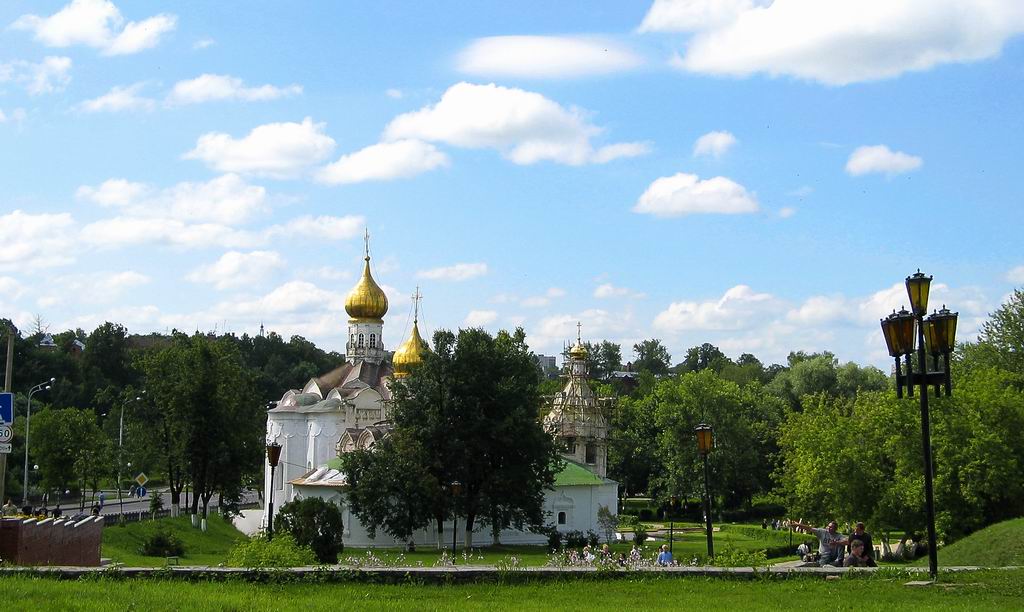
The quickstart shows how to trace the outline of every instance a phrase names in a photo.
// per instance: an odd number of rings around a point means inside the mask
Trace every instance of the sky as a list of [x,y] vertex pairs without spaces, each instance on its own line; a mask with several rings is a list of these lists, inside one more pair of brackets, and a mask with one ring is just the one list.
[[394,349],[410,331],[412,292],[422,292],[421,332],[479,325],[492,331],[523,326],[534,351],[557,355],[581,323],[584,340],[619,342],[628,361],[635,342],[659,337],[678,363],[688,348],[709,341],[732,357],[751,352],[766,363],[783,363],[790,350],[831,351],[841,360],[889,367],[877,320],[907,302],[902,279],[918,269],[934,276],[931,306],[960,312],[959,340],[975,338],[980,324],[1024,279],[1020,167],[1024,149],[1024,4],[1017,0],[701,0],[514,2],[143,2],[7,0],[0,9],[0,311],[25,329],[39,316],[54,332],[118,321],[134,333],[193,331],[299,334],[329,350],[345,350],[344,298],[359,276],[367,230],[373,271],[391,300],[383,338]]

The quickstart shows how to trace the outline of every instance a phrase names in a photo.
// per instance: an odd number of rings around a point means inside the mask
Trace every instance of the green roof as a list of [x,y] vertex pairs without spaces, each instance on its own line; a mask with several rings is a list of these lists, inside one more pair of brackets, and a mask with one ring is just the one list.
[[604,484],[604,479],[590,471],[583,466],[575,462],[566,460],[565,466],[555,477],[555,486],[595,486]]

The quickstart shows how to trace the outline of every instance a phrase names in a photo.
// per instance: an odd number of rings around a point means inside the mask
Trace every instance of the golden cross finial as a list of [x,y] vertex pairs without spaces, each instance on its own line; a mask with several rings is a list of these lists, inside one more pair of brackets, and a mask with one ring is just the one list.
[[364,228],[364,243],[365,259],[368,260],[370,259],[369,252],[369,235],[368,228]]
[[414,304],[414,323],[418,323],[418,314],[419,304],[422,299],[422,295],[421,294],[418,285],[412,297]]
[[580,346],[582,344],[581,339],[581,322],[578,321],[577,323],[578,339],[577,337],[578,343]]

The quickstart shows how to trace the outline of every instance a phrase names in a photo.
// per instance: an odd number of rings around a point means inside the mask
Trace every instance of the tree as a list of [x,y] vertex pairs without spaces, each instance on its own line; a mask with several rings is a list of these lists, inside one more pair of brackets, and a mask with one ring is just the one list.
[[683,362],[677,366],[678,373],[695,372],[710,368],[716,372],[720,372],[728,364],[732,363],[730,359],[717,347],[709,343],[705,343],[688,349]]
[[651,339],[642,341],[634,345],[635,359],[633,364],[634,370],[641,372],[646,371],[658,376],[664,375],[668,373],[671,360],[671,355],[659,339]]
[[598,512],[598,524],[606,536],[606,541],[610,543],[614,542],[614,537],[619,524],[619,516],[611,512],[607,506],[599,505]]
[[307,546],[312,549],[319,563],[332,564],[338,563],[338,556],[343,548],[342,538],[344,526],[340,509],[334,504],[317,497],[291,501],[283,505],[275,522],[281,531],[289,533],[299,546]]
[[1024,290],[1015,289],[1006,302],[999,307],[981,327],[977,342],[961,345],[958,349],[960,366],[967,368],[987,368],[994,367],[1014,374],[1024,383]]
[[502,330],[495,338],[482,329],[464,329],[455,334],[442,330],[434,334],[434,349],[408,377],[397,382],[393,389],[395,434],[406,436],[422,451],[424,466],[438,489],[434,499],[443,500],[453,497],[446,487],[455,482],[461,483],[461,496],[436,507],[438,524],[450,510],[465,518],[466,546],[472,546],[472,531],[479,522],[498,530],[509,527],[542,529],[546,520],[543,505],[545,491],[553,487],[555,474],[562,464],[554,443],[537,418],[541,398],[538,392],[538,373],[521,328],[510,334]]

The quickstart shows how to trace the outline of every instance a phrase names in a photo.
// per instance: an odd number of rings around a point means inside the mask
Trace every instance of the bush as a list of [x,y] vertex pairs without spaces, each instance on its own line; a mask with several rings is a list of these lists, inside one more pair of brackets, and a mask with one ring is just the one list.
[[165,526],[161,526],[153,533],[145,539],[140,550],[141,555],[158,557],[183,556],[185,549],[184,545],[180,539],[176,536]]
[[163,508],[162,495],[158,491],[154,490],[150,498],[149,507],[149,511],[152,520],[156,520],[156,516]]
[[565,533],[565,547],[570,549],[581,548],[587,544],[587,537],[582,531],[576,530]]
[[642,508],[639,512],[639,519],[643,521],[652,521],[654,517],[654,512],[649,508]]
[[228,555],[227,564],[234,567],[257,568],[289,567],[313,565],[316,561],[316,557],[310,548],[298,545],[290,534],[286,532],[275,536],[272,541],[267,539],[264,534],[259,534],[248,540],[240,542],[232,548]]
[[342,535],[343,531],[343,522],[341,512],[337,505],[316,497],[311,497],[290,502],[283,505],[275,523],[279,530],[291,534],[297,544],[311,549],[320,563],[337,563],[339,554],[343,549]]
[[547,530],[548,544],[548,549],[552,551],[559,551],[562,547],[562,534],[553,526]]
[[587,530],[586,536],[587,544],[593,548],[596,548],[600,543],[600,536],[595,532],[591,530]]
[[638,522],[634,527],[633,538],[634,543],[641,547],[645,545],[648,536],[648,532],[644,526]]

